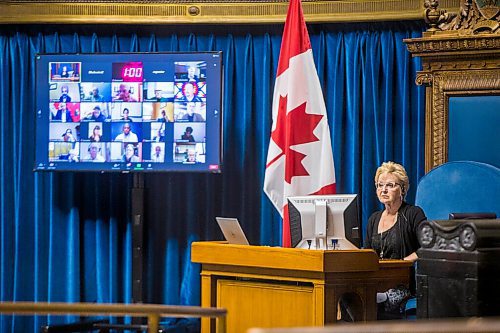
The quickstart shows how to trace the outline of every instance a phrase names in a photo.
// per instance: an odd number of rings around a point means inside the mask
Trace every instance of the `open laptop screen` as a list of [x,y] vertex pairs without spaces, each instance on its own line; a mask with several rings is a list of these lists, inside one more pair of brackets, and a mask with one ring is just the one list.
[[217,222],[223,233],[225,238],[229,244],[250,245],[237,219],[236,218],[232,218],[216,217]]

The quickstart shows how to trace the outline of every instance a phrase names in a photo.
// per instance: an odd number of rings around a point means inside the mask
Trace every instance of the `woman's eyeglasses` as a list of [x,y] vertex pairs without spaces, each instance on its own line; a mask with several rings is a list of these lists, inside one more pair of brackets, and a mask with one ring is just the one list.
[[394,190],[397,186],[401,185],[399,183],[391,182],[386,183],[378,182],[380,183],[375,183],[375,186],[377,190],[381,190],[385,188],[388,190]]

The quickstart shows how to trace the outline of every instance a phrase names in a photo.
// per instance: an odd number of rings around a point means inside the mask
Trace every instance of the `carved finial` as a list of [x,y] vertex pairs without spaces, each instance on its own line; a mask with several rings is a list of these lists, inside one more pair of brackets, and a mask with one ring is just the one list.
[[431,26],[428,31],[432,32],[441,30],[440,25],[449,23],[453,19],[455,15],[449,14],[446,10],[438,9],[439,5],[439,0],[424,0],[425,13],[424,14],[425,22]]
[[[462,0],[460,11],[457,16],[452,17],[448,14],[448,21],[437,23],[438,27],[434,26],[435,30],[429,30],[431,31],[442,30],[456,30],[462,35],[469,35],[483,33],[500,33],[500,11],[499,0]],[[425,0],[427,4],[426,7],[426,14],[428,10],[433,19],[440,11],[436,8],[432,11],[431,0]],[[434,27],[431,24],[431,29]]]

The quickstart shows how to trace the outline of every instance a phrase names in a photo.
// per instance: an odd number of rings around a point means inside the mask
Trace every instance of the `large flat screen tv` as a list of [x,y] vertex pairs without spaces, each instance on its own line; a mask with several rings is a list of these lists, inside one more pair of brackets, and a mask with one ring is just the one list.
[[221,134],[222,119],[221,110],[222,86],[222,55],[219,51],[198,53],[126,53],[104,54],[37,54],[36,59],[36,136],[35,170],[62,171],[101,171],[133,172],[178,171],[220,172],[222,163]]

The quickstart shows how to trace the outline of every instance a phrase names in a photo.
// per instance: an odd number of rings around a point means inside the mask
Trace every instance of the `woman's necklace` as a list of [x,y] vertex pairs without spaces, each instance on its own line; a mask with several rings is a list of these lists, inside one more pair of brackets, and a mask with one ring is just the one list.
[[381,246],[380,259],[383,259],[384,255],[385,241],[385,239],[382,232],[380,235]]
[[[385,246],[385,239],[387,236],[387,232],[390,228],[387,228],[389,229],[382,231],[384,232],[379,233],[380,237],[381,250],[380,253],[380,259],[384,259],[384,250],[386,249]],[[391,227],[391,228],[397,223],[398,213],[396,213],[393,223]],[[386,233],[385,236],[384,238],[384,233]]]

